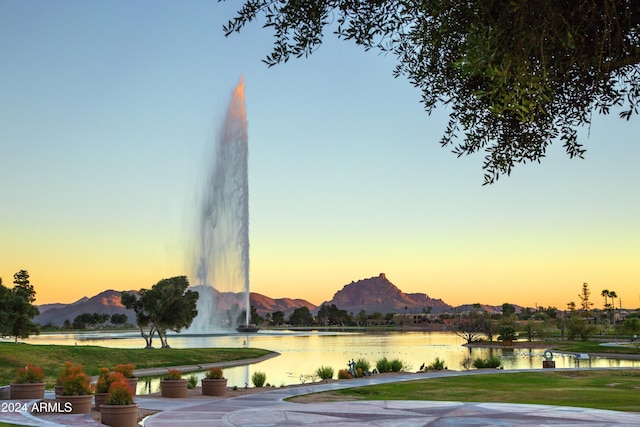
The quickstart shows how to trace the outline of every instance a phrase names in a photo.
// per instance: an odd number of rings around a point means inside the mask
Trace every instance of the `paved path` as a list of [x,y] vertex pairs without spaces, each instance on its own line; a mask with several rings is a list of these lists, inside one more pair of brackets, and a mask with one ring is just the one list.
[[[490,403],[471,403],[424,401],[369,401],[302,404],[283,402],[286,398],[298,395],[365,385],[414,380],[427,377],[414,374],[397,376],[377,376],[364,379],[343,381],[299,387],[276,389],[265,393],[249,394],[236,398],[201,401],[193,401],[188,405],[171,408],[157,406],[164,411],[147,418],[144,427],[195,426],[303,426],[419,426],[532,426],[543,425],[640,426],[640,413],[633,413],[552,406]],[[428,374],[430,378],[455,375],[464,375],[468,372],[443,372]],[[166,399],[157,399],[159,405],[167,405]],[[149,399],[144,407],[151,407],[154,403]]]
[[[236,426],[384,426],[537,426],[541,425],[584,426],[640,426],[640,413],[633,413],[553,406],[488,403],[471,403],[424,401],[368,401],[303,404],[283,402],[286,397],[358,386],[474,373],[482,374],[476,371],[464,372],[444,371],[425,375],[410,374],[395,376],[376,376],[367,378],[297,387],[279,388],[261,393],[248,394],[233,398],[187,399],[172,399],[150,396],[136,396],[136,402],[143,408],[163,411],[146,418],[144,422],[145,427]],[[5,411],[0,413],[0,421],[12,422],[17,424],[48,427],[71,426],[102,426],[85,415],[52,415],[45,418],[26,413],[13,413]],[[506,374],[514,371],[498,371]]]

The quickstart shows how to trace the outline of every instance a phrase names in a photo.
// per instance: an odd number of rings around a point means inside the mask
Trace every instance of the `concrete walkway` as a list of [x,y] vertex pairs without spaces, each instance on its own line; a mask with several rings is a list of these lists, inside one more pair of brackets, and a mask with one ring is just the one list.
[[[535,426],[542,425],[585,426],[640,426],[640,413],[634,413],[554,406],[487,403],[473,403],[422,401],[368,401],[303,404],[284,402],[283,399],[299,395],[369,385],[437,377],[500,372],[506,374],[514,371],[491,371],[486,372],[471,371],[467,372],[447,371],[431,373],[425,375],[407,374],[395,376],[374,376],[369,378],[276,389],[232,398],[168,399],[155,396],[137,396],[136,401],[141,408],[162,411],[144,419],[144,427],[207,426],[323,426],[506,426]],[[5,411],[0,411],[0,421],[24,425],[52,427],[67,426],[101,426],[87,415],[73,415],[61,414],[38,416],[28,412]]]
[[[407,381],[425,378],[470,374],[466,372],[454,372],[444,371],[425,375],[408,374],[397,376],[381,376],[291,388],[285,388],[227,399],[211,400],[193,400],[182,405],[157,398],[153,401],[149,398],[140,399],[142,407],[163,410],[145,419],[144,427],[195,426],[323,426],[475,426],[532,426],[543,425],[640,426],[640,413],[633,413],[553,406],[488,403],[471,403],[424,401],[368,401],[303,404],[282,402],[287,398],[299,395],[367,385]],[[167,407],[170,402],[174,407]],[[513,371],[499,371],[506,373]]]

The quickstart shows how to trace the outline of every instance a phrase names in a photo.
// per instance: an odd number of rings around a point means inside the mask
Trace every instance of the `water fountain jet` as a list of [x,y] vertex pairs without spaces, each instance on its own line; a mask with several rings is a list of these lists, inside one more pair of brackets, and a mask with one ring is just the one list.
[[248,179],[248,139],[246,113],[244,97],[244,82],[242,77],[232,94],[230,102],[216,142],[215,153],[211,162],[198,211],[197,228],[193,273],[197,278],[198,285],[193,288],[199,292],[198,313],[187,333],[202,334],[213,333],[249,325],[250,306],[249,301],[249,242]]

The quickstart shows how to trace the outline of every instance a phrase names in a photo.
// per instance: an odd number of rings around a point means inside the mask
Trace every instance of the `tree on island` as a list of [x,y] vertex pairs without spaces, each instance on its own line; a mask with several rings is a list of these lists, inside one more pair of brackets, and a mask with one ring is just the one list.
[[250,22],[262,19],[263,27],[272,29],[275,40],[273,50],[263,61],[269,66],[286,62],[292,57],[308,56],[322,44],[325,32],[332,31],[338,38],[352,41],[367,50],[372,49],[394,56],[398,62],[393,76],[405,76],[422,94],[422,102],[429,115],[439,106],[448,106],[449,122],[440,144],[459,156],[484,151],[484,183],[494,183],[502,173],[509,175],[514,165],[531,161],[540,162],[550,144],[559,138],[570,158],[583,157],[585,150],[577,140],[577,129],[591,124],[592,113],[609,114],[611,107],[621,107],[620,117],[627,120],[639,110],[640,98],[640,2],[633,0],[587,0],[579,2],[540,0],[509,2],[494,0],[461,2],[387,0],[373,2],[337,0],[287,2],[272,0],[247,0],[222,29],[228,35],[240,31]]
[[189,283],[186,276],[179,276],[167,279],[162,279],[150,289],[141,289],[137,296],[131,293],[121,292],[121,301],[126,308],[134,310],[141,335],[145,340],[147,348],[153,348],[152,344],[153,338],[156,332],[160,340],[162,348],[170,348],[166,334],[168,330],[179,332],[184,328],[188,328],[197,314],[196,304],[199,296],[197,292],[187,289]]
[[21,270],[14,274],[14,287],[10,289],[5,287],[0,278],[0,335],[3,337],[14,337],[15,342],[20,338],[25,338],[32,334],[38,334],[39,330],[38,325],[31,320],[39,314],[39,310],[34,304],[36,297],[36,292],[29,280],[29,273],[25,270]]
[[484,311],[479,304],[475,303],[471,311],[457,319],[456,320],[454,333],[465,340],[468,345],[480,339],[486,332],[486,322],[483,313]]

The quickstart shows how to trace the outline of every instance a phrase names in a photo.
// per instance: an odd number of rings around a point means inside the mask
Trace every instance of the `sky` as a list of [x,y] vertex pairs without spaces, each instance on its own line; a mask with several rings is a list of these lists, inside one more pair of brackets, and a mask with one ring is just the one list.
[[623,307],[640,307],[640,144],[640,117],[594,116],[592,125],[578,134],[587,151],[585,159],[569,159],[557,141],[541,164],[520,165],[493,185],[483,187],[482,154],[459,158],[439,145],[449,115],[444,107],[427,116],[420,102],[420,92],[402,78],[393,78],[394,59],[329,36],[312,56],[269,68],[260,61],[272,50],[272,34],[257,23],[226,39],[221,26],[232,18],[240,2],[184,1],[129,2],[43,1],[0,0],[0,275],[5,286],[12,286],[14,272],[27,270],[37,293],[36,304],[66,303],[110,289],[123,290],[149,288],[162,278],[192,274],[188,257],[198,193],[205,177],[206,161],[236,82],[244,76],[249,142],[250,290],[275,298],[302,298],[319,305],[348,283],[384,273],[403,292],[420,292],[454,305],[473,303],[566,307],[588,282],[596,308],[603,306],[602,289],[615,290]]

